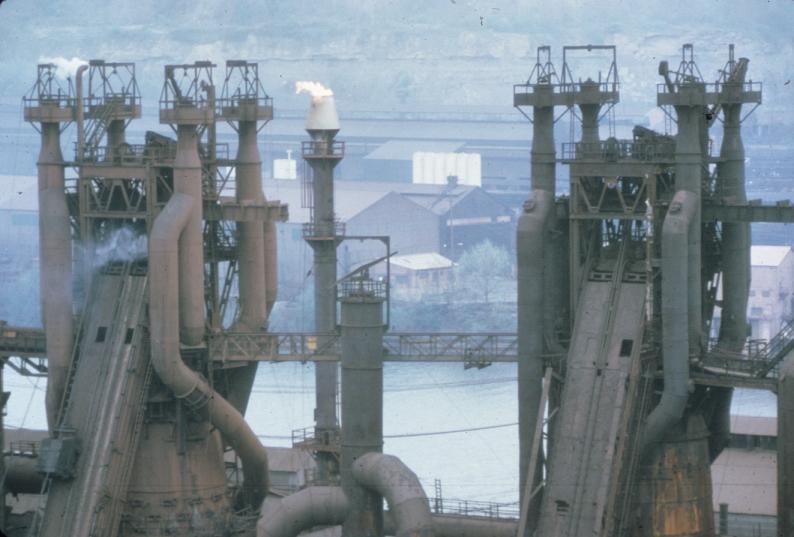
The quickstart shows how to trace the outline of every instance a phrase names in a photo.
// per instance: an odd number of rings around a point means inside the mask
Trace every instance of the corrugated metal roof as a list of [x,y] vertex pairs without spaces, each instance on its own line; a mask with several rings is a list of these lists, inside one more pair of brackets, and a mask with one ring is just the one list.
[[381,145],[363,158],[370,160],[401,160],[412,161],[414,152],[454,153],[464,145],[463,142],[431,140],[389,140]]
[[454,263],[449,259],[442,255],[434,252],[424,253],[393,256],[390,263],[411,270],[421,270],[442,269],[452,267]]
[[[389,182],[350,181],[334,180],[335,198],[335,212],[342,221],[347,221],[360,212],[391,192],[396,192],[421,206],[442,215],[456,204],[477,187],[465,186],[457,186],[450,189],[448,185],[420,184]],[[301,207],[301,182],[294,180],[265,180],[265,192],[269,200],[279,200],[289,204],[289,222],[309,222],[309,210]]]
[[777,437],[777,418],[771,417],[767,417],[740,415],[731,415],[730,420],[730,430],[732,434],[737,434],[761,436]]
[[733,448],[726,448],[711,466],[713,497],[713,504],[716,511],[720,503],[728,503],[730,512],[735,513],[771,516],[776,516],[777,456],[775,451],[765,450],[748,450]]
[[781,246],[755,245],[751,247],[751,264],[754,266],[765,266],[776,267],[780,265],[788,254],[792,252],[791,246]]

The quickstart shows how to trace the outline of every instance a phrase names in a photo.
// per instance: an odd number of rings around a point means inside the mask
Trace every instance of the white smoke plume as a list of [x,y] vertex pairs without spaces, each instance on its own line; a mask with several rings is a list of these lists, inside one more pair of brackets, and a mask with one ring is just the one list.
[[42,64],[51,63],[56,66],[56,75],[57,77],[65,80],[66,78],[74,76],[77,70],[80,66],[88,63],[88,61],[75,57],[68,59],[59,55],[58,57],[40,57],[38,63]]
[[143,235],[138,235],[132,228],[123,227],[112,232],[108,239],[97,245],[94,254],[93,259],[95,267],[100,267],[111,261],[121,261],[130,262],[145,258],[148,254],[147,236]]
[[296,89],[296,94],[299,94],[303,92],[309,93],[313,99],[318,99],[324,97],[328,97],[333,95],[333,91],[322,84],[318,82],[310,81],[297,81],[295,85]]

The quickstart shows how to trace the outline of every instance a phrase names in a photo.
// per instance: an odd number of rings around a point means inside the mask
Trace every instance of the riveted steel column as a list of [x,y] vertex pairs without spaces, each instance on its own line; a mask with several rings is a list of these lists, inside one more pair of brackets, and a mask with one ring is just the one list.
[[343,537],[362,537],[379,536],[383,534],[383,502],[381,496],[361,486],[352,476],[352,465],[359,456],[372,452],[382,453],[383,434],[383,299],[366,293],[341,298],[341,371],[342,377],[341,394],[342,430],[341,475],[343,488],[350,504],[350,510],[343,526]]

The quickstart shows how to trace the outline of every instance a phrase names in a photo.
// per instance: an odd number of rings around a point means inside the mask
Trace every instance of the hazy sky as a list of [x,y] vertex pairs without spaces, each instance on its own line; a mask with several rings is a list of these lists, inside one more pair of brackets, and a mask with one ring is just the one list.
[[669,58],[674,65],[682,43],[693,42],[703,75],[712,80],[726,59],[728,42],[736,43],[738,55],[751,58],[750,76],[765,82],[765,104],[759,115],[793,123],[794,85],[784,83],[794,77],[794,0],[667,0],[661,1],[571,0],[511,1],[435,0],[424,2],[373,0],[289,1],[142,0],[135,2],[24,0],[7,0],[0,8],[0,99],[15,100],[33,83],[36,63],[46,57],[89,58],[136,62],[145,100],[158,98],[164,64],[209,59],[221,65],[225,59],[242,58],[261,61],[263,82],[280,107],[299,108],[305,104],[293,92],[295,79],[316,79],[334,87],[341,110],[446,106],[456,108],[476,106],[510,107],[512,84],[526,80],[538,45],[551,44],[558,64],[562,44],[617,44],[623,99],[619,112],[636,113],[654,106],[658,60]]

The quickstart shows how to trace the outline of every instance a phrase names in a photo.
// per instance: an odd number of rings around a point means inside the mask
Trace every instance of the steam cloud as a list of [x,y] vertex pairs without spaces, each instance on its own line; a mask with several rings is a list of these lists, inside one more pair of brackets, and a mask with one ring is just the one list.
[[68,59],[59,55],[58,57],[39,57],[39,64],[50,63],[56,65],[56,74],[60,79],[65,79],[74,75],[80,66],[88,63],[88,61],[75,57]]
[[111,261],[121,261],[132,262],[147,257],[148,253],[147,246],[147,237],[144,235],[139,235],[132,229],[126,227],[115,230],[108,239],[96,246],[94,257],[94,263],[95,267],[99,267]]
[[295,85],[296,89],[296,94],[299,94],[303,92],[309,93],[313,99],[318,99],[324,97],[328,97],[333,95],[333,91],[322,84],[318,82],[310,81],[297,81]]

